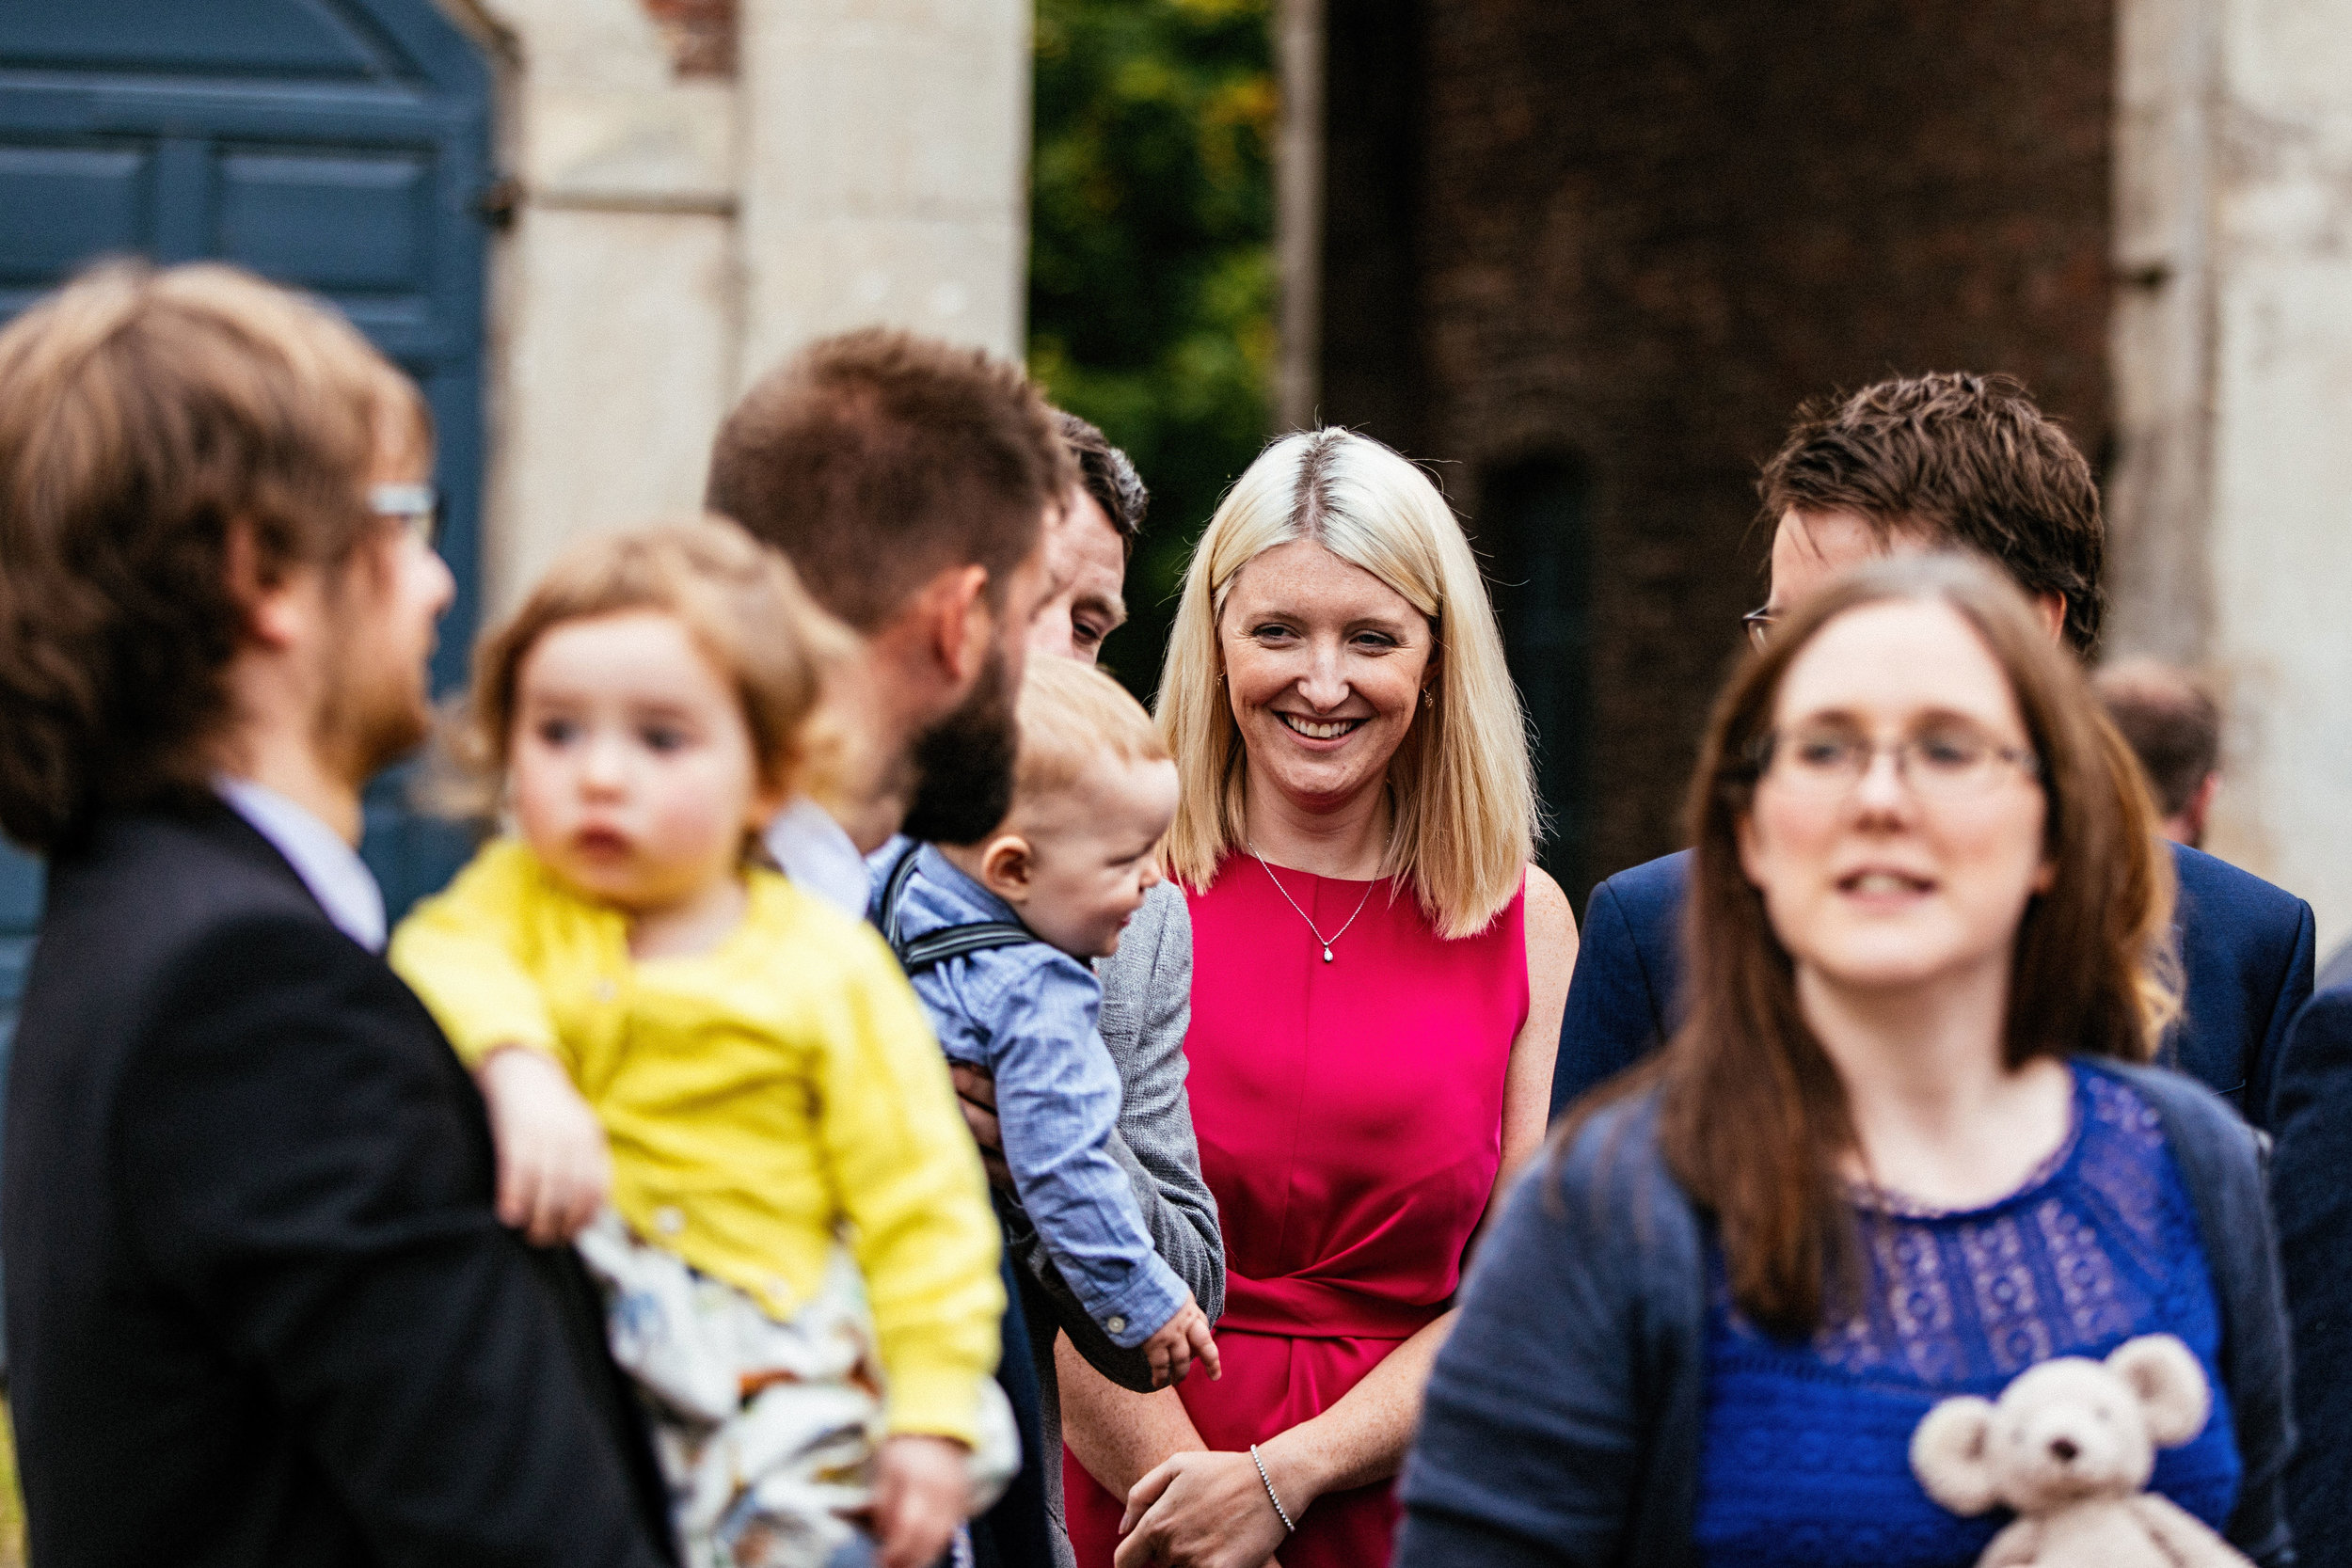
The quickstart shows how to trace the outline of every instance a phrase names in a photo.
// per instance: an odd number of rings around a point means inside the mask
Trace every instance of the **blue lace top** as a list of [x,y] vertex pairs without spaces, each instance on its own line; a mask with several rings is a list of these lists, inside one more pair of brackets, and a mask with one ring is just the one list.
[[1882,1206],[1860,1212],[1867,1285],[1862,1312],[1799,1343],[1773,1338],[1744,1321],[1731,1301],[1719,1252],[1711,1262],[1697,1543],[1707,1568],[1968,1568],[2009,1516],[2001,1511],[1966,1520],[1929,1499],[1909,1468],[1908,1443],[1918,1421],[1940,1398],[1962,1393],[1994,1397],[2020,1370],[2066,1354],[2100,1357],[2129,1338],[2160,1330],[2180,1336],[2199,1358],[2216,1393],[2213,1418],[2190,1445],[2159,1452],[2152,1486],[2219,1530],[2238,1495],[2242,1469],[2217,1366],[2219,1313],[2193,1206],[2154,1110],[2118,1077],[2076,1062],[2074,1124],[2065,1144],[2012,1196],[1979,1210],[1947,1213]]

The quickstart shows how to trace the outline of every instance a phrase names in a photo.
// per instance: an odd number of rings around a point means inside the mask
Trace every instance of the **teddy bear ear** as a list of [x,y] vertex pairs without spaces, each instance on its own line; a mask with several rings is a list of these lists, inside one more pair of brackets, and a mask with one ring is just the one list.
[[2131,1338],[2109,1354],[2105,1364],[2130,1386],[2143,1406],[2151,1438],[2158,1448],[2174,1448],[2189,1442],[2204,1428],[2210,1410],[2210,1389],[2201,1367],[2184,1342],[2174,1336],[2160,1334]]
[[1957,1515],[1971,1516],[1983,1513],[1999,1500],[1990,1449],[1995,1406],[1989,1401],[1977,1397],[1954,1397],[1937,1403],[1919,1423],[1910,1445],[1910,1460],[1913,1470],[1931,1497]]

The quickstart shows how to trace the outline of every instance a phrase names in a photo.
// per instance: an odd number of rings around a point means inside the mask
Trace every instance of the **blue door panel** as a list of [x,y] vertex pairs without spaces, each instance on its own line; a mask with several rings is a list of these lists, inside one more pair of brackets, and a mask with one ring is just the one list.
[[0,278],[10,284],[39,286],[100,250],[145,247],[149,240],[153,151],[151,146],[130,144],[112,147],[0,147]]
[[229,152],[218,164],[214,253],[278,279],[332,295],[360,293],[415,299],[420,320],[428,313],[432,272],[434,153],[430,147],[332,156],[254,148]]
[[8,0],[0,9],[9,64],[79,72],[214,74],[366,82],[395,73],[408,63],[366,4],[338,4],[331,0]]
[[[485,235],[477,201],[488,180],[490,76],[476,48],[427,0],[0,0],[0,321],[11,316],[98,255],[135,252],[165,262],[224,258],[330,300],[423,386],[438,426],[437,482],[447,500],[442,546],[460,585],[434,665],[438,689],[462,679],[475,612],[482,433],[481,365]],[[461,836],[410,810],[402,779],[391,776],[369,791],[367,856],[395,913],[445,879],[466,850]],[[41,898],[38,863],[0,847],[0,1047],[3,1051]]]

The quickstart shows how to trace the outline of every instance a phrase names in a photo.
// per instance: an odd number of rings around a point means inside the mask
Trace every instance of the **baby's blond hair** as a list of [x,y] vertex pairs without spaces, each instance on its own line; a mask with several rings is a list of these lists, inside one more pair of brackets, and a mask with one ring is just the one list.
[[855,648],[855,636],[817,605],[784,557],[722,516],[690,515],[583,539],[563,554],[512,616],[485,634],[476,648],[471,692],[446,740],[454,775],[435,782],[431,802],[454,815],[488,815],[509,765],[521,666],[541,637],[562,624],[643,610],[674,615],[732,687],[746,723],[762,783],[791,786],[834,741],[818,714],[824,677]]
[[1166,761],[1171,756],[1157,727],[1141,704],[1108,674],[1088,663],[1070,657],[1040,656],[1029,658],[1018,705],[1020,736],[1015,783],[1016,801],[1071,787],[1094,759],[1108,756],[1128,763]]

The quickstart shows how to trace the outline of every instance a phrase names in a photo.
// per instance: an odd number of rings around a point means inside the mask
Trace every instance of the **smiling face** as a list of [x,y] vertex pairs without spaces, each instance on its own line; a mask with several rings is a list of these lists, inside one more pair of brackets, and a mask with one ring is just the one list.
[[1303,810],[1333,810],[1380,785],[1435,674],[1436,642],[1430,625],[1406,600],[1374,576],[1311,540],[1297,540],[1265,550],[1234,574],[1217,626],[1228,696],[1245,747],[1252,787],[1273,787]]
[[560,879],[584,895],[640,916],[676,908],[736,872],[746,837],[782,807],[781,793],[763,784],[738,693],[676,618],[658,611],[633,611],[558,623],[539,636],[518,667],[510,761],[515,808],[527,840]]
[[[1901,600],[1868,604],[1836,617],[1795,655],[1782,680],[1773,713],[1774,752],[1739,829],[1740,866],[1762,895],[1772,928],[1798,966],[1801,989],[1808,983],[1877,990],[1932,984],[1994,964],[2006,973],[2026,903],[2049,882],[2044,852],[2045,794],[2032,775],[2029,744],[2009,679],[1983,640],[1959,612],[1942,602]],[[1870,752],[1858,778],[1839,779],[1834,762]],[[1899,771],[1891,749],[1906,742]]]
[[1124,927],[1161,878],[1156,852],[1174,816],[1178,792],[1176,767],[1167,760],[1128,760],[1107,754],[1095,758],[1071,784],[1019,801],[1004,833],[984,850],[982,880],[1015,908],[1028,927],[1053,946],[1082,959],[1115,954]]

